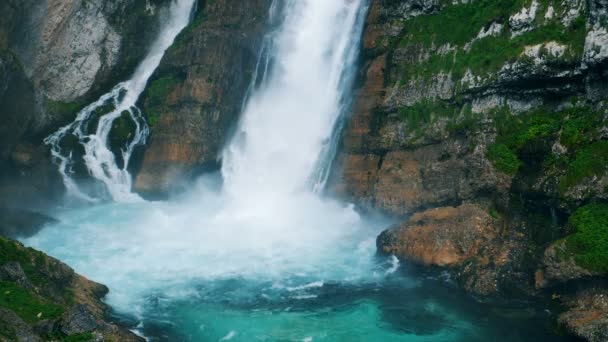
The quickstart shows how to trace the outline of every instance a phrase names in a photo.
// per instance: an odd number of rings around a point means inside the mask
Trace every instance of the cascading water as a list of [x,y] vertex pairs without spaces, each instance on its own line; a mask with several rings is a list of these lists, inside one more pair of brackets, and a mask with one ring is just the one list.
[[[91,176],[103,183],[113,200],[121,202],[137,201],[142,199],[137,195],[131,192],[132,184],[132,178],[128,170],[129,162],[134,149],[138,146],[144,144],[149,133],[149,128],[136,104],[148,81],[160,63],[165,52],[172,44],[175,38],[188,23],[195,0],[176,0],[170,5],[169,15],[162,27],[160,35],[154,43],[146,57],[138,67],[130,80],[117,84],[111,91],[83,109],[77,115],[75,121],[57,131],[45,139],[45,143],[51,146],[51,154],[56,161],[65,184],[68,194],[90,201],[94,201],[93,197],[80,190],[77,184],[71,177],[73,161],[73,152],[68,148],[62,147],[63,140],[69,135],[75,136],[84,148],[84,162]],[[121,150],[121,166],[117,162],[115,156],[108,145],[108,138],[114,121],[123,115],[127,115],[133,122],[135,126],[135,131],[130,139]],[[92,121],[98,117],[97,126],[93,133],[89,133]]]
[[[526,340],[512,334],[515,330],[501,318],[495,319],[454,294],[454,289],[439,281],[411,277],[395,258],[376,259],[375,237],[389,222],[378,218],[360,217],[352,207],[321,196],[318,192],[326,180],[340,125],[340,117],[349,103],[347,99],[366,7],[365,0],[276,0],[271,9],[271,17],[279,22],[267,37],[238,129],[223,153],[222,181],[218,175],[208,175],[200,179],[192,191],[168,202],[112,203],[58,212],[59,223],[48,227],[25,242],[67,262],[79,272],[110,287],[108,302],[120,313],[132,316],[139,322],[138,329],[153,340],[234,341],[482,341],[503,335],[506,340]],[[530,340],[543,339],[531,334]]]
[[[310,188],[311,182],[315,189],[324,182],[325,172],[321,171],[332,157],[328,152],[333,142],[332,135],[336,123],[345,107],[345,91],[349,89],[352,69],[358,48],[363,9],[362,0],[344,1],[287,1],[284,10],[286,14],[279,33],[271,36],[270,63],[266,62],[263,70],[268,73],[265,81],[249,100],[239,130],[224,154],[223,174],[227,191],[240,198],[244,189],[248,193],[279,193],[288,194]],[[268,63],[273,67],[267,71]]]

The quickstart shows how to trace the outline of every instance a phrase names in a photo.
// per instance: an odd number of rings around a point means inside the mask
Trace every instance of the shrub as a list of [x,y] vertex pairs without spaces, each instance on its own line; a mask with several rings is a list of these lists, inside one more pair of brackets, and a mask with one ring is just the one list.
[[569,218],[569,225],[574,229],[574,233],[566,238],[566,245],[569,253],[574,255],[575,260],[577,264],[589,270],[602,273],[608,273],[608,204],[591,204],[580,208]]

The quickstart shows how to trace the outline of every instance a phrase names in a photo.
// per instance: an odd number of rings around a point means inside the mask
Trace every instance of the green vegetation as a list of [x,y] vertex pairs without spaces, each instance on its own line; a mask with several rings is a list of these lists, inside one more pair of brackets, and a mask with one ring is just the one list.
[[570,217],[569,222],[570,226],[574,229],[574,233],[566,238],[566,244],[568,253],[573,255],[577,264],[589,270],[604,273],[608,273],[608,204],[591,204],[580,208]]
[[568,167],[564,176],[560,178],[560,191],[565,192],[568,188],[577,184],[589,177],[596,176],[603,176],[608,170],[608,141],[599,141],[578,150],[573,161],[569,163]]
[[206,12],[204,6],[207,5],[210,1],[200,2],[198,10],[191,22],[180,32],[176,38],[174,43],[170,49],[179,49],[185,46],[192,36],[194,30],[201,26],[207,19]]
[[119,118],[114,121],[110,134],[110,138],[113,144],[115,143],[121,146],[123,146],[126,141],[128,141],[131,136],[135,131],[135,124],[131,118],[129,112],[124,111]]
[[498,134],[495,144],[491,145],[488,149],[487,156],[493,163],[497,169],[510,175],[515,175],[519,169],[523,164],[519,157],[524,150],[533,150],[538,146],[542,146],[559,132],[560,126],[559,115],[548,110],[544,109],[518,115],[512,115],[507,108],[502,108],[495,111],[492,115],[494,118]]
[[[511,37],[508,27],[508,18],[528,3],[528,1],[501,1],[483,0],[465,4],[447,5],[445,9],[436,14],[417,17],[406,22],[405,35],[399,44],[403,47],[421,47],[427,49],[433,44],[437,47],[447,44],[456,49],[451,52],[443,54],[433,53],[426,61],[419,63],[409,63],[402,66],[405,79],[420,79],[427,80],[441,72],[447,73],[451,72],[454,79],[461,79],[469,68],[474,75],[484,76],[497,72],[504,64],[520,59],[525,47],[551,41],[555,41],[568,47],[566,55],[560,58],[560,63],[576,62],[582,55],[586,33],[585,20],[582,15],[567,28],[558,20],[543,23],[533,30]],[[505,27],[499,35],[487,37],[473,42],[468,51],[463,47],[472,41],[481,29],[495,22],[500,23]]]
[[46,336],[46,339],[53,341],[70,342],[85,342],[92,341],[96,338],[95,337],[92,333],[83,333],[75,334],[67,336],[59,331],[54,332],[48,336]]
[[493,22],[505,22],[511,14],[516,12],[524,6],[527,1],[521,0],[502,1],[486,0],[480,0],[474,2],[452,5],[451,2],[445,1],[448,5],[437,14],[417,17],[408,21],[405,27],[407,34],[401,41],[401,46],[405,46],[409,44],[421,44],[428,48],[433,42],[437,47],[447,43],[454,45],[462,45],[469,41],[477,35],[481,28]]
[[[562,193],[570,187],[577,184],[587,177],[603,175],[608,169],[608,141],[597,141],[599,137],[598,129],[604,119],[604,112],[586,107],[576,107],[560,111],[554,111],[549,108],[543,108],[514,116],[505,108],[497,110],[492,114],[498,134],[496,143],[488,148],[488,157],[498,169],[508,174],[514,174],[523,163],[520,158],[524,152],[532,153],[534,161],[544,161],[544,168],[551,167],[566,171],[564,176],[560,180],[560,189]],[[553,142],[558,140],[567,147],[569,154],[557,156],[552,154],[549,147]]]
[[155,125],[163,109],[166,105],[166,101],[168,96],[180,82],[180,80],[173,76],[167,76],[152,81],[148,87],[145,95],[146,101],[145,114],[151,126]]
[[490,161],[494,164],[497,169],[510,175],[515,175],[519,169],[522,163],[514,152],[505,145],[501,144],[495,144],[489,147],[487,155]]
[[[47,261],[50,260],[43,253],[30,248],[27,248],[17,242],[0,237],[0,266],[8,262],[18,262],[29,280],[33,285],[39,288],[45,288],[48,284],[48,274],[58,273],[62,271],[54,268],[58,267]],[[67,302],[71,302],[73,299],[71,293],[65,291],[63,299]]]
[[14,283],[0,281],[0,307],[6,308],[12,310],[26,322],[33,323],[43,319],[53,319],[59,317],[63,312],[63,308],[60,306],[46,301],[28,292],[28,291]]
[[68,336],[61,339],[60,340],[64,342],[86,342],[94,340],[94,335],[91,333],[80,333],[82,334],[77,334]]
[[569,110],[569,111],[563,125],[560,140],[562,144],[570,149],[574,149],[582,146],[587,145],[598,138],[598,133],[597,128],[600,127],[603,120],[604,112],[593,110],[587,107],[579,107]]
[[85,105],[81,102],[69,102],[55,101],[48,99],[45,102],[45,103],[48,110],[63,117],[71,117],[76,115]]
[[422,101],[411,106],[403,107],[398,112],[400,118],[407,123],[410,130],[417,130],[430,123],[435,122],[438,118],[445,117],[453,117],[456,111],[452,106],[442,101]]

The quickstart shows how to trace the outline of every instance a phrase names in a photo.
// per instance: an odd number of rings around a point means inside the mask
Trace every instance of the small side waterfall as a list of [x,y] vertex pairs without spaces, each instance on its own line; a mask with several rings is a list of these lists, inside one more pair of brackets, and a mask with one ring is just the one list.
[[[138,67],[130,80],[117,84],[112,90],[81,110],[77,115],[75,121],[57,131],[45,139],[45,144],[50,145],[52,155],[58,166],[69,195],[89,201],[96,201],[94,197],[83,192],[72,178],[73,152],[70,148],[62,146],[62,141],[69,135],[75,136],[84,149],[84,162],[91,176],[104,184],[113,200],[121,202],[128,202],[142,200],[139,196],[131,192],[132,178],[128,171],[129,162],[135,148],[145,143],[149,133],[149,128],[141,112],[135,105],[144,90],[149,79],[160,63],[165,52],[173,43],[176,37],[188,24],[195,0],[174,0],[169,9],[169,15],[162,28],[159,36],[152,46],[148,54]],[[114,121],[122,116],[128,116],[134,124],[134,133],[121,149],[121,160],[119,164],[108,144],[108,138]],[[98,117],[97,127],[90,127]]]

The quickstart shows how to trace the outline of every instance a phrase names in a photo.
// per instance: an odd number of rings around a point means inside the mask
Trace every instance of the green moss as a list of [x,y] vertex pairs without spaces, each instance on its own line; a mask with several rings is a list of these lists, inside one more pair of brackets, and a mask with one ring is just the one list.
[[569,188],[578,184],[587,178],[595,176],[601,176],[608,172],[608,141],[599,141],[580,149],[576,152],[574,160],[569,164],[564,176],[560,178],[560,191],[565,192]]
[[494,21],[502,22],[508,19],[509,15],[519,10],[527,2],[522,0],[508,1],[481,0],[464,4],[450,4],[452,3],[444,0],[445,7],[437,14],[416,17],[408,21],[405,27],[406,34],[401,43],[402,47],[409,44],[421,44],[427,47],[434,43],[438,46],[448,43],[455,45],[461,45],[473,39],[482,28]]
[[193,33],[196,29],[200,27],[207,19],[206,11],[204,7],[213,1],[206,0],[208,1],[200,1],[197,12],[195,13],[193,18],[191,22],[179,33],[174,42],[171,49],[180,49],[187,45],[187,43],[192,39]]
[[[508,28],[508,17],[524,6],[524,1],[494,1],[488,0],[448,6],[437,14],[417,17],[407,22],[405,26],[405,34],[401,42],[402,46],[411,48],[420,46],[426,49],[433,43],[438,47],[448,43],[456,49],[452,52],[444,55],[432,54],[429,59],[421,63],[409,63],[402,66],[404,78],[428,80],[440,72],[451,73],[454,79],[461,79],[467,70],[478,76],[485,76],[496,73],[505,63],[526,58],[521,56],[526,46],[552,41],[568,46],[565,56],[559,58],[556,62],[563,63],[576,63],[582,55],[586,33],[585,20],[583,16],[578,17],[570,26],[565,26],[558,20],[547,22],[528,32],[512,37],[508,29],[503,29],[501,34],[480,39],[473,42],[468,51],[463,48],[465,44],[472,41],[480,30],[494,22],[501,23]],[[555,58],[547,56],[547,59]]]
[[91,333],[80,333],[82,334],[77,334],[68,336],[62,339],[61,341],[68,342],[86,342],[91,341],[94,339],[94,335]]
[[561,133],[560,142],[565,146],[571,149],[586,145],[597,139],[599,133],[596,128],[600,127],[603,120],[604,113],[587,107],[570,109],[565,119]]
[[68,342],[84,342],[93,341],[95,338],[94,334],[89,332],[70,335],[69,336],[64,334],[59,331],[56,331],[46,337],[47,340],[55,341]]
[[150,125],[154,127],[163,109],[166,107],[167,97],[175,88],[180,82],[179,78],[172,76],[167,76],[152,81],[146,90],[145,99],[146,97],[146,109],[144,114],[147,118]]
[[30,293],[26,290],[16,284],[4,281],[0,281],[0,307],[2,307],[13,311],[26,322],[33,323],[43,319],[54,319],[60,316],[63,312],[63,308],[60,306],[46,301]]
[[438,118],[447,117],[453,117],[455,113],[455,109],[448,104],[442,101],[423,101],[412,105],[400,108],[398,113],[401,119],[407,123],[409,128],[414,130],[421,128],[425,125],[435,122]]
[[[48,274],[54,272],[53,265],[48,262],[49,258],[42,253],[31,248],[27,248],[17,242],[0,237],[0,266],[8,262],[18,262],[21,266],[30,282],[37,287],[44,288],[48,283]],[[64,298],[67,302],[72,301],[71,294],[66,292]]]
[[114,121],[110,134],[110,138],[112,142],[121,146],[129,139],[136,129],[135,124],[131,118],[129,112],[124,111],[119,118]]
[[514,152],[510,148],[503,144],[492,144],[488,149],[487,155],[489,160],[492,162],[497,169],[510,175],[515,175],[519,169],[522,163]]
[[574,229],[574,233],[566,238],[566,244],[568,252],[573,255],[577,264],[589,270],[604,273],[608,273],[608,204],[591,204],[580,208],[569,218],[569,224]]
[[69,117],[73,116],[81,110],[84,106],[83,102],[69,102],[55,101],[48,99],[45,102],[47,110],[48,110],[63,117]]

